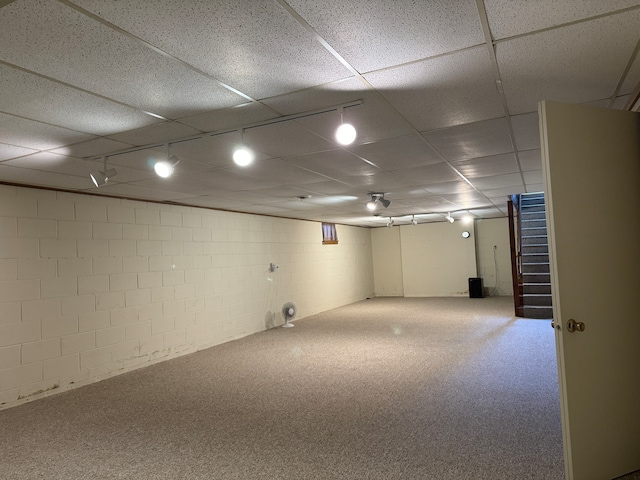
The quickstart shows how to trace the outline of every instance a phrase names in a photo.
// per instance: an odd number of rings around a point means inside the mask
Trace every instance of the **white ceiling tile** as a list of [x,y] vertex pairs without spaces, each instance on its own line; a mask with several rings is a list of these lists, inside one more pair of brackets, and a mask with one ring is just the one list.
[[513,174],[501,175],[477,178],[472,181],[474,186],[482,191],[486,189],[492,189],[510,186],[515,186],[522,187],[522,177],[518,172]]
[[415,184],[413,182],[389,172],[384,172],[376,174],[368,175],[349,176],[340,178],[338,179],[350,185],[361,188],[365,188],[370,191],[379,192],[389,192],[396,188],[404,188]]
[[0,113],[0,142],[7,144],[40,150],[51,149],[88,140],[95,137],[88,134],[75,131],[10,115]]
[[291,163],[275,158],[253,162],[248,168],[236,166],[231,167],[225,170],[230,171],[253,178],[258,181],[274,185],[287,185],[292,184],[303,185],[326,181],[326,177],[317,174],[299,167]]
[[519,159],[521,168],[523,172],[528,171],[536,170],[540,170],[542,165],[541,153],[540,149],[531,150],[518,152]]
[[237,128],[260,122],[278,117],[279,114],[261,103],[256,102],[252,102],[235,106],[203,113],[179,119],[179,122],[190,126],[204,132],[215,132],[222,131],[233,128]]
[[236,94],[221,86],[218,82],[144,46],[138,42],[58,2],[39,2],[35,0],[22,0],[3,7],[0,17],[0,44],[7,46],[0,51],[0,59],[27,69],[141,109],[171,118],[175,118],[241,103],[246,101]]
[[640,5],[639,0],[573,0],[569,2],[560,2],[556,0],[537,0],[533,3],[529,0],[484,0],[486,10],[491,31],[494,39],[500,39],[538,30],[549,28],[630,7]]
[[[235,132],[228,133],[210,136],[209,135],[199,138],[187,141],[171,144],[171,152],[179,158],[193,160],[211,167],[215,166],[226,167],[236,166],[233,160],[233,154],[236,149],[242,145],[240,133]],[[254,168],[254,165],[261,161],[272,157],[259,151],[253,150],[254,156],[254,162],[248,169]]]
[[318,153],[286,158],[287,162],[309,170],[318,174],[333,178],[345,177],[355,175],[367,175],[382,172],[379,168],[369,164],[345,150],[338,149]]
[[470,191],[475,191],[473,187],[468,183],[461,179],[457,179],[459,180],[449,182],[445,182],[429,185],[425,188],[432,194],[442,195],[447,194],[453,194],[462,193]]
[[[34,154],[3,162],[5,164],[23,168],[83,177],[86,183],[86,188],[92,185],[88,174],[99,171],[104,171],[104,164],[100,161],[82,160],[75,157],[70,157],[49,152],[39,152]],[[155,173],[151,171],[146,171],[123,167],[117,167],[118,174],[109,180],[118,183],[139,180],[155,176]],[[114,164],[108,164],[108,168],[112,168]]]
[[511,152],[513,149],[505,117],[489,120],[456,126],[424,133],[423,135],[431,145],[450,161],[457,161],[472,158],[483,157]]
[[304,187],[308,189],[308,192],[312,192],[313,194],[336,195],[345,195],[349,193],[353,193],[354,189],[352,186],[340,181],[333,180],[331,181],[321,182],[308,185]]
[[[132,168],[151,173],[155,176],[154,169],[155,162],[167,159],[167,154],[166,149],[162,147],[152,149],[147,149],[109,156],[107,158],[108,164],[112,166]],[[211,168],[206,165],[186,159],[180,159],[180,161],[175,167],[175,171],[174,175],[179,175],[183,173],[202,171]],[[163,179],[168,181],[171,179]]]
[[244,212],[257,214],[266,215],[287,216],[290,210],[281,208],[271,205],[250,205],[246,206],[242,206],[242,211]]
[[[503,217],[506,215],[497,208],[483,208],[479,209],[474,209],[472,213],[482,218],[496,218]],[[503,206],[506,206],[506,202],[504,202]]]
[[398,176],[410,182],[414,185],[426,186],[427,190],[429,185],[442,182],[453,182],[461,179],[460,177],[450,165],[446,163],[395,170],[392,172]]
[[87,141],[51,150],[52,153],[80,158],[101,156],[114,151],[130,148],[132,145],[127,143],[119,142],[107,138],[101,137]]
[[360,72],[366,72],[448,52],[479,44],[484,41],[481,25],[477,20],[477,12],[473,2],[462,0],[434,0],[427,2],[391,2],[384,0],[345,3],[339,0],[327,0],[320,2],[313,0],[289,0],[289,4],[324,38],[335,48]]
[[121,184],[114,183],[96,189],[93,185],[89,188],[84,189],[85,192],[93,194],[106,195],[120,197],[132,198],[144,200],[171,201],[188,197],[184,193],[171,191],[170,189],[164,190],[153,188],[149,188],[138,185],[121,183]]
[[620,95],[624,95],[633,93],[635,89],[640,83],[640,55],[636,54],[635,58],[626,76],[619,92]]
[[523,173],[524,178],[526,186],[528,187],[535,184],[542,184],[543,182],[542,171],[540,170],[536,170],[534,171],[528,171]]
[[531,193],[544,192],[544,184],[540,183],[538,184],[528,184],[526,190],[527,193]]
[[415,134],[391,138],[348,148],[357,155],[364,158],[379,167],[386,170],[392,170],[439,163],[443,162],[442,157],[428,145],[420,135]]
[[3,161],[0,165],[0,177],[3,181],[12,182],[28,185],[41,186],[53,188],[68,189],[81,189],[87,186],[88,178],[79,176],[68,175],[47,171],[43,171],[17,167],[9,165]]
[[177,122],[163,121],[163,122],[148,126],[108,136],[109,138],[116,141],[139,146],[157,143],[164,143],[168,141],[180,139],[192,136],[202,132],[186,125]]
[[519,172],[517,161],[514,153],[505,154],[472,159],[456,162],[452,162],[453,166],[461,172],[466,178],[471,179],[480,177],[506,174]]
[[417,130],[423,131],[498,117],[505,114],[495,83],[486,47],[481,46],[421,62],[372,73],[364,77],[406,118],[410,121]]
[[[386,102],[377,91],[365,89],[363,84],[358,80],[352,78],[264,100],[263,102],[283,114],[294,114],[334,107],[346,103],[361,100],[363,104],[344,109],[343,118],[345,123],[350,123],[357,129],[356,145],[386,138],[413,133],[413,127]],[[324,113],[301,118],[297,122],[333,141],[336,129],[340,124],[340,114],[336,110]]]
[[264,153],[274,157],[283,157],[323,151],[331,150],[336,148],[336,144],[320,137],[316,134],[309,131],[294,122],[288,121],[248,129],[244,131],[244,143],[250,148]]
[[8,144],[0,143],[0,161],[18,157],[31,154],[36,152],[36,150],[26,148]]
[[510,113],[515,114],[537,111],[537,103],[542,100],[558,100],[570,103],[581,103],[606,98],[612,95],[636,45],[638,26],[640,22],[640,10],[624,14],[607,17],[501,42],[496,45],[496,54],[502,78],[502,82]]
[[255,189],[249,192],[256,195],[262,195],[266,198],[276,198],[280,199],[291,198],[295,198],[301,196],[317,194],[316,192],[312,192],[304,187],[314,187],[318,184],[316,183],[309,185],[307,185],[302,188],[284,185]]
[[125,2],[104,2],[100,0],[74,0],[76,4],[97,14],[124,29],[245,93],[256,99],[263,98],[335,80],[350,75],[349,71],[304,29],[276,2],[254,2],[249,5],[245,2],[191,2],[187,9],[182,3],[171,0],[132,0]]
[[244,207],[243,203],[214,196],[206,195],[204,196],[197,196],[182,198],[177,198],[176,201],[180,201],[187,204],[206,208],[220,209],[227,210],[235,210],[233,209]]
[[26,72],[0,64],[0,111],[25,117],[49,124],[53,124],[74,130],[97,135],[106,135],[160,122],[159,120],[135,108],[124,106],[90,94]]
[[484,189],[482,193],[492,200],[498,198],[502,201],[506,201],[508,199],[502,197],[508,197],[515,194],[519,194],[524,192],[522,185],[515,185],[517,186]]
[[517,149],[520,150],[540,149],[539,121],[537,111],[526,114],[516,115],[510,117],[514,134]]

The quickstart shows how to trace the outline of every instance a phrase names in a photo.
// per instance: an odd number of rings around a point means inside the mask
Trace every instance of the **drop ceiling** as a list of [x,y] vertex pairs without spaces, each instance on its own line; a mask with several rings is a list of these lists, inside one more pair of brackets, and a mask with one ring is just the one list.
[[[536,103],[543,99],[588,104],[605,108],[624,108],[640,81],[640,0],[426,0],[422,1],[354,0],[195,0],[178,2],[171,0],[0,0],[0,182],[135,199],[371,227],[384,226],[389,215],[399,224],[415,215],[419,222],[443,220],[449,211],[456,217],[468,212],[479,218],[504,217],[509,194],[543,191]],[[341,119],[336,106],[358,104],[344,109],[344,117],[359,130],[355,144],[342,148],[332,136]],[[151,165],[166,154],[166,143],[181,160],[172,178],[157,178]],[[230,156],[241,140],[256,152],[256,161],[248,167],[237,167]],[[95,188],[88,174],[102,169],[103,157],[119,172],[106,186]],[[374,215],[364,207],[372,192],[383,192],[392,205]],[[316,114],[278,122],[273,119],[321,110]]]

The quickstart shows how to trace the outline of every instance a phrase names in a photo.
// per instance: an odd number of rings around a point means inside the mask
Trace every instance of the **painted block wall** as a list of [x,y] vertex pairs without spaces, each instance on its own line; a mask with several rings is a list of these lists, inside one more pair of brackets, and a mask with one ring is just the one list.
[[[405,297],[452,296],[468,296],[468,277],[476,277],[476,264],[474,234],[473,224],[465,225],[461,222],[450,224],[446,222],[440,222],[416,225],[401,226],[400,229],[404,292]],[[466,229],[472,234],[470,238],[464,239],[461,234]]]
[[400,233],[401,229],[398,227],[388,228],[376,228],[371,230],[375,295],[378,296],[404,296],[404,291],[402,274],[402,258],[400,244]]
[[513,287],[511,275],[511,266],[508,222],[507,218],[491,219],[477,220],[475,226],[478,269],[478,276],[482,277],[485,291],[485,295],[513,296]]
[[[322,232],[320,223],[276,218],[0,185],[0,409],[7,407],[245,336],[282,323],[280,309],[286,301],[296,302],[300,318],[373,296],[373,273],[370,229],[337,225],[339,245],[322,245]],[[271,261],[280,267],[273,273],[268,270]]]

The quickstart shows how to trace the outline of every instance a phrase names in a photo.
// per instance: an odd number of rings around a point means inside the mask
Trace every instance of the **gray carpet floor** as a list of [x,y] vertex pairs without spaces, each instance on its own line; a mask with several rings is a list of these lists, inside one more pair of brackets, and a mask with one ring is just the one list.
[[434,479],[563,479],[563,462],[554,337],[548,321],[513,318],[511,298],[485,298],[371,299],[296,321],[294,329],[277,328],[74,390],[0,412],[0,478],[13,479]]

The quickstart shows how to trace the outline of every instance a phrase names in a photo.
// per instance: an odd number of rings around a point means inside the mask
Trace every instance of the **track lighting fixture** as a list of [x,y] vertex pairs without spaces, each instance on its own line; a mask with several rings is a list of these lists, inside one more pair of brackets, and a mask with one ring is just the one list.
[[174,155],[170,155],[170,146],[171,145],[167,144],[167,160],[163,160],[159,161],[154,164],[154,169],[157,175],[163,178],[170,177],[174,172],[175,166],[181,161]]
[[241,138],[241,146],[234,151],[233,155],[233,159],[236,164],[243,167],[248,165],[252,163],[254,156],[253,152],[244,145],[244,129],[240,130]]
[[454,223],[454,218],[452,217],[450,211],[445,218],[446,218],[446,220],[450,223]]
[[392,202],[384,198],[384,193],[371,193],[371,200],[366,203],[366,207],[370,210],[375,210],[378,204],[383,204],[384,208],[388,208],[391,203]]
[[102,157],[103,161],[103,166],[104,170],[96,172],[90,174],[90,177],[95,186],[98,187],[106,185],[108,183],[109,179],[117,175],[117,172],[115,168],[107,169],[107,156]]
[[336,134],[335,134],[337,142],[342,145],[348,145],[352,144],[355,140],[357,133],[354,127],[350,124],[344,122],[343,113],[344,115],[344,107],[339,107],[340,116],[341,124],[336,131]]

